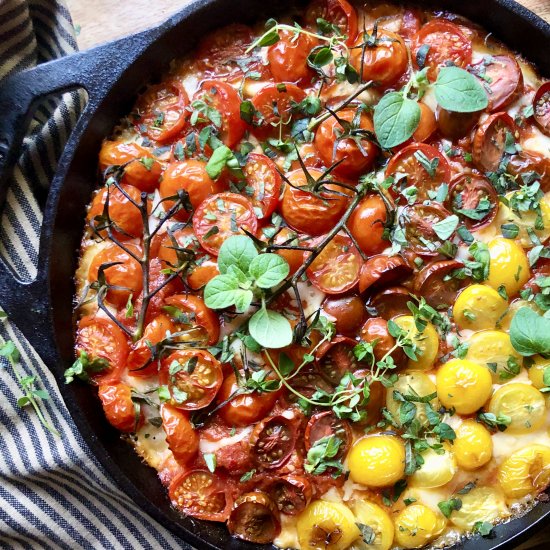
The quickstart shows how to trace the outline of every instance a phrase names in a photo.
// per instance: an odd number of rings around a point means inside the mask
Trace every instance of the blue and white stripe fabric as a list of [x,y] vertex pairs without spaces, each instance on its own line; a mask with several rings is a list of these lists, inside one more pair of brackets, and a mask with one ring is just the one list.
[[[60,438],[45,430],[32,409],[18,407],[17,400],[22,394],[11,366],[1,358],[0,379],[0,548],[4,549],[149,548],[190,548],[143,512],[120,491],[99,464],[77,430],[63,402],[53,377],[37,355],[14,326],[4,320],[0,327],[0,335],[6,340],[12,340],[21,352],[20,375],[37,375],[40,387],[48,391],[52,399],[43,402],[46,420],[60,432]],[[76,91],[54,99],[48,99],[37,108],[17,166],[11,178],[6,207],[0,220],[0,252],[2,259],[18,272],[21,278],[31,280],[36,273],[38,238],[42,219],[40,211],[30,191],[31,185],[47,186],[54,172],[57,160],[83,105],[82,99]],[[0,78],[76,50],[72,21],[65,6],[57,0],[0,0]]]

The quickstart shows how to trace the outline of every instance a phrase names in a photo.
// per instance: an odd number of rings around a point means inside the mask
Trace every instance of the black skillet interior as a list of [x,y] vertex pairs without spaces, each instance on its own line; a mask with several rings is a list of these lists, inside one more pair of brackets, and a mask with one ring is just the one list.
[[[38,95],[76,85],[83,85],[90,94],[90,101],[67,145],[45,205],[40,251],[39,274],[36,283],[25,285],[13,278],[5,267],[0,264],[0,294],[2,303],[14,321],[37,349],[57,378],[67,405],[80,431],[100,460],[127,494],[161,523],[197,548],[259,548],[230,538],[224,526],[182,517],[172,509],[154,471],[141,463],[130,446],[121,442],[118,432],[109,426],[101,413],[97,399],[89,388],[78,384],[64,386],[62,372],[73,360],[72,298],[74,291],[73,279],[86,205],[96,184],[97,155],[103,137],[109,135],[118,119],[129,112],[138,91],[143,85],[160,79],[171,60],[188,52],[206,32],[235,21],[254,22],[275,15],[298,4],[289,0],[279,0],[274,7],[254,0],[199,0],[157,28],[47,65],[13,79],[0,88],[0,115],[6,122],[0,129],[0,170],[13,159],[13,148],[24,120],[23,115],[30,102]],[[550,38],[550,26],[511,0],[486,0],[480,1],[440,0],[419,2],[420,5],[449,10],[469,17],[536,64],[543,75],[550,76],[550,57],[546,54]],[[536,524],[546,524],[550,505],[542,503],[527,515],[497,528],[493,539],[476,538],[465,542],[460,548],[481,550],[516,546]]]

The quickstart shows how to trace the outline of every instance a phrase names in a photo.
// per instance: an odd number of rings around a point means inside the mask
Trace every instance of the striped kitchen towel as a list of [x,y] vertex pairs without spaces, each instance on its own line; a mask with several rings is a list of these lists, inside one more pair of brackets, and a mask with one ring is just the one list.
[[[0,548],[68,548],[118,548],[190,548],[185,543],[172,535],[142,511],[121,492],[96,460],[75,426],[64,404],[54,379],[37,354],[9,321],[2,321],[0,331],[3,340],[12,340],[22,356],[16,370],[1,356],[0,384]],[[11,180],[6,204],[0,220],[0,256],[24,279],[31,280],[35,276],[41,213],[30,191],[31,184],[47,186],[69,134],[83,106],[82,99],[76,91],[43,102],[37,109]],[[0,80],[10,74],[72,52],[77,48],[68,11],[60,0],[0,0]],[[23,394],[16,377],[36,376],[36,387],[49,393],[50,399],[42,402],[45,420],[59,432],[59,437],[44,429],[32,407],[19,407],[18,399]]]

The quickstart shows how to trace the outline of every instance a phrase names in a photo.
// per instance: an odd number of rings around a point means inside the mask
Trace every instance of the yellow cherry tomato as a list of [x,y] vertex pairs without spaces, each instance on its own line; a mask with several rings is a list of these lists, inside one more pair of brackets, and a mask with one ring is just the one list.
[[493,330],[485,330],[473,334],[467,342],[468,346],[467,354],[465,358],[483,366],[488,367],[491,372],[494,383],[501,383],[505,380],[512,378],[518,374],[523,362],[522,356],[516,352],[511,343],[509,335],[505,332]]
[[533,431],[539,428],[544,422],[546,414],[546,404],[543,394],[533,386],[523,383],[510,383],[502,386],[496,391],[489,402],[488,411],[498,416],[503,415],[509,417],[511,421],[506,430],[507,433],[524,433]]
[[500,296],[496,290],[486,285],[475,284],[467,287],[460,293],[453,307],[453,316],[456,323],[460,329],[480,330],[489,329],[494,329],[497,323],[502,317],[507,309],[508,303],[505,299]]
[[545,370],[550,367],[550,359],[546,359],[540,356],[533,356],[533,363],[528,370],[528,376],[532,383],[535,388],[540,389],[546,387],[543,379]]
[[[392,415],[396,423],[400,425],[400,410],[402,402],[394,398],[394,391],[397,391],[404,395],[415,395],[421,397],[425,397],[436,393],[436,387],[427,374],[413,371],[400,374],[394,385],[386,390],[386,406],[388,410]],[[423,425],[427,424],[426,403],[415,403],[417,411],[416,416],[417,420]],[[439,409],[439,402],[436,396],[429,403],[434,410]]]
[[354,482],[373,487],[384,487],[392,485],[404,476],[405,462],[405,447],[402,441],[396,437],[387,435],[368,435],[355,442],[348,455],[348,465],[350,472],[350,476]]
[[517,294],[530,277],[530,270],[527,256],[523,248],[514,240],[499,237],[491,240],[488,244],[490,258],[489,267],[489,276],[485,283],[497,291],[500,287],[504,287],[509,297]]
[[446,519],[440,514],[438,514],[423,504],[418,503],[414,503],[403,509],[395,518],[395,539],[398,546],[409,549],[420,548],[424,546],[441,534],[446,525]]
[[437,452],[431,448],[422,453],[421,456],[424,461],[422,465],[410,478],[410,482],[412,486],[423,488],[433,488],[442,486],[449,482],[454,476],[457,470],[457,463],[453,454],[446,443],[443,448]]
[[499,488],[487,487],[478,487],[471,490],[466,494],[459,496],[462,503],[460,510],[451,512],[450,520],[453,524],[462,529],[469,531],[473,529],[475,523],[479,521],[493,523],[500,518],[508,516],[509,512],[502,492]]
[[529,494],[534,495],[544,490],[548,485],[550,481],[550,447],[539,444],[532,444],[524,448],[515,452],[509,457],[503,461],[498,470],[497,477],[498,481],[506,496],[511,499],[519,499]]
[[394,525],[388,513],[378,505],[372,502],[365,500],[356,500],[351,503],[351,508],[355,516],[357,522],[368,526],[374,531],[375,537],[374,542],[367,544],[362,540],[359,544],[355,543],[350,550],[389,550],[392,545],[394,537]]
[[440,367],[436,375],[437,394],[440,401],[446,408],[454,408],[458,414],[470,414],[480,409],[490,397],[492,389],[492,382],[491,375],[488,369],[468,360],[462,359],[453,359]]
[[453,453],[457,462],[458,466],[466,470],[474,470],[481,467],[487,463],[492,457],[493,448],[492,437],[489,431],[481,424],[472,419],[469,419],[462,422],[459,427],[455,430],[456,436],[453,446]]
[[300,548],[311,550],[345,550],[360,536],[360,532],[356,524],[354,516],[350,509],[345,504],[322,500],[318,500],[311,503],[299,516],[296,524]]
[[506,313],[499,322],[499,325],[502,330],[509,331],[511,322],[516,312],[523,307],[527,307],[538,313],[542,313],[539,307],[532,301],[525,300],[521,299],[515,299],[510,305]]
[[431,369],[437,355],[439,347],[439,338],[435,327],[429,322],[423,331],[419,332],[416,327],[413,316],[404,315],[398,317],[394,320],[397,325],[406,332],[408,337],[416,347],[417,360],[409,359],[408,366],[410,370],[414,369],[421,370],[427,370]]

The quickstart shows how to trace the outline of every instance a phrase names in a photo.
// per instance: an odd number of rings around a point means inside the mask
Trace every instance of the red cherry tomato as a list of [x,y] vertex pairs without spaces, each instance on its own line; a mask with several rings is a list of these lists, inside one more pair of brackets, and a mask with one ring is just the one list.
[[410,315],[410,311],[407,304],[411,301],[411,296],[408,288],[396,286],[382,290],[370,297],[368,304],[369,308],[374,311],[376,315],[381,317],[387,321],[401,315]]
[[456,260],[444,260],[432,262],[424,266],[416,276],[414,282],[414,286],[415,294],[425,297],[428,304],[435,308],[446,309],[454,303],[460,290],[469,283],[468,278],[459,279],[455,277],[449,277],[453,271],[463,268],[464,264]]
[[372,7],[368,6],[364,14],[365,20],[365,27],[370,28],[377,22],[379,28],[387,29],[398,33],[403,37],[409,41],[420,28],[422,13],[417,9],[409,9],[401,8],[391,4],[381,3]]
[[[280,212],[287,223],[295,230],[316,236],[329,232],[339,220],[348,205],[349,199],[341,195],[342,188],[333,184],[328,183],[324,185],[325,190],[314,194],[306,188],[307,183],[305,174],[301,169],[288,173],[287,178],[293,186],[286,185],[283,193],[283,197],[279,206]],[[318,179],[322,177],[323,171],[313,168],[308,171],[313,178]]]
[[271,73],[277,82],[293,82],[297,84],[306,85],[310,84],[316,74],[308,64],[307,59],[312,49],[318,44],[318,40],[312,36],[301,33],[296,33],[287,31],[283,31],[279,33],[280,39],[268,48],[267,57]]
[[337,336],[329,342],[324,342],[317,350],[315,354],[315,366],[320,375],[328,382],[334,386],[337,386],[344,375],[358,369],[358,364],[353,351],[357,343],[354,339],[343,336]]
[[145,192],[152,192],[158,186],[162,170],[162,166],[152,155],[148,150],[134,142],[128,143],[121,141],[104,141],[99,156],[99,163],[101,171],[105,171],[107,167],[116,165],[119,166],[125,165],[124,174],[120,183],[132,185]]
[[362,259],[359,252],[349,237],[341,235],[336,235],[325,247],[309,267],[306,272],[308,277],[312,284],[327,294],[339,294],[352,289],[358,282],[362,263]]
[[[304,261],[304,251],[292,249],[278,249],[274,251],[286,260],[290,269],[289,274],[292,275],[301,267]],[[273,243],[279,245],[300,246],[301,242],[298,234],[286,227],[282,227],[277,233],[273,240]]]
[[131,387],[122,383],[101,384],[98,389],[98,395],[101,401],[105,415],[110,424],[122,432],[136,432],[143,423],[144,418],[143,413],[138,406],[137,410],[132,400]]
[[412,273],[412,269],[401,256],[395,256],[377,255],[368,259],[362,266],[359,283],[359,289],[360,293],[370,292],[377,289],[382,285],[387,285],[399,282],[406,278]]
[[289,419],[281,415],[276,415],[265,418],[255,426],[250,438],[251,454],[257,466],[266,469],[277,469],[287,462],[294,450],[297,438],[297,418]]
[[[240,112],[241,99],[237,91],[229,84],[225,82],[217,80],[206,80],[201,83],[199,90],[194,94],[193,101],[201,101],[221,114],[221,126],[219,127],[220,137],[226,146],[230,148],[234,148],[242,138],[247,127],[246,123],[241,119]],[[210,124],[211,120],[205,120],[205,123]]]
[[438,106],[436,111],[437,125],[442,136],[450,140],[457,140],[468,135],[469,133],[479,121],[481,112],[479,111],[468,113],[464,113],[449,111]]
[[149,87],[143,95],[137,100],[136,109],[137,116],[134,123],[137,131],[160,143],[165,143],[173,140],[182,132],[186,125],[189,112],[187,108],[189,101],[182,84],[174,79],[168,82]]
[[429,67],[428,76],[431,81],[435,80],[440,67],[452,62],[455,66],[464,67],[471,63],[472,53],[472,46],[471,42],[457,25],[449,21],[442,19],[432,19],[419,30],[413,38],[412,48],[411,49],[414,62],[417,64],[419,50],[424,45],[430,46],[425,59],[425,66]]
[[358,22],[357,13],[354,7],[346,0],[314,0],[309,4],[304,17],[306,24],[317,29],[317,20],[322,19],[337,27],[340,30],[341,34],[346,36],[346,44],[350,45],[354,43],[358,30]]
[[162,425],[166,435],[166,440],[171,451],[176,461],[182,466],[186,466],[194,459],[198,452],[199,446],[199,438],[188,418],[187,413],[167,404],[162,404],[160,410],[160,415],[162,419]]
[[298,515],[304,510],[311,500],[313,492],[312,484],[306,477],[296,474],[290,474],[283,477],[278,477],[269,478],[264,489],[281,512],[290,515]]
[[239,497],[236,501],[228,521],[227,526],[230,532],[234,537],[257,544],[267,544],[272,542],[277,537],[281,530],[279,514],[277,508],[268,495],[260,491],[255,490]]
[[332,411],[325,411],[312,416],[307,425],[305,432],[304,439],[306,451],[315,445],[316,442],[323,438],[332,436],[340,440],[340,445],[337,453],[334,457],[335,460],[345,457],[350,446],[353,438],[351,430],[347,421],[336,417]]
[[550,135],[550,82],[545,82],[540,86],[535,95],[533,102],[534,118],[539,127],[546,135]]
[[359,327],[364,321],[367,314],[363,300],[356,295],[347,296],[327,297],[323,303],[322,308],[324,312],[335,320],[336,329],[337,333],[349,335],[353,335]]
[[420,142],[424,142],[429,139],[436,130],[437,126],[435,115],[431,108],[423,102],[418,103],[421,113],[419,124],[412,137],[412,141],[420,143]]
[[259,219],[263,219],[271,216],[278,203],[281,189],[282,181],[281,177],[274,162],[265,155],[256,153],[250,153],[243,169],[245,175],[247,188],[246,194],[252,204]]
[[388,246],[389,241],[383,238],[387,216],[386,208],[384,202],[380,196],[372,194],[365,197],[358,205],[350,216],[347,226],[354,238],[356,243],[364,253],[370,256],[381,252]]
[[474,137],[472,154],[475,165],[483,172],[496,171],[498,168],[505,154],[506,144],[508,135],[515,140],[518,135],[517,128],[512,118],[506,113],[502,112],[491,115],[480,124],[475,133]]
[[193,225],[194,231],[202,247],[212,254],[217,255],[222,244],[228,237],[242,233],[241,228],[253,234],[257,232],[258,221],[250,201],[245,197],[235,193],[220,193],[211,196],[204,200],[193,216]]
[[[381,317],[374,317],[367,320],[361,329],[360,334],[361,340],[373,344],[373,350],[376,361],[380,361],[394,348],[396,341],[394,337],[389,333],[387,320]],[[398,366],[405,360],[405,354],[402,348],[397,347],[390,355]]]

